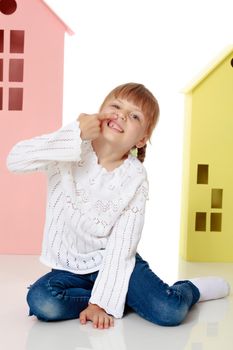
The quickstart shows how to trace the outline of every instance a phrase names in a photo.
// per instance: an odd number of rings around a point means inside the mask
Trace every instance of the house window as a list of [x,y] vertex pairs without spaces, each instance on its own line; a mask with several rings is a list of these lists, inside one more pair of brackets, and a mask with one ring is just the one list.
[[220,213],[211,213],[210,222],[210,230],[213,231],[219,231],[217,232],[221,231],[222,221],[222,214]]
[[[9,46],[9,52],[10,53],[6,52],[6,57],[0,54],[0,82],[6,83],[7,88],[0,85],[1,89],[0,104],[0,110],[19,111],[23,111],[23,99],[24,93],[23,89],[24,77],[24,54],[25,32],[24,30],[4,30],[0,29],[0,52],[4,52]],[[2,0],[0,0],[0,6],[2,6],[2,3],[7,4]],[[13,4],[9,0],[8,5],[13,7]],[[10,6],[8,11],[10,12]]]
[[204,212],[197,212],[196,214],[195,227],[195,231],[206,231],[206,213]]
[[4,50],[4,31],[2,30],[0,30],[0,52],[3,52]]
[[198,164],[197,173],[197,184],[208,184],[208,170],[209,166],[205,164]]
[[22,110],[23,108],[23,88],[9,88],[9,100],[8,109],[11,110]]
[[9,66],[9,81],[12,82],[22,82],[23,80],[23,70],[24,60],[22,59],[10,59]]
[[211,208],[222,208],[222,204],[223,190],[221,189],[212,189],[211,196]]
[[17,4],[15,0],[1,0],[0,3],[0,12],[4,14],[5,15],[9,15],[13,14],[16,10],[17,8]]
[[4,109],[3,108],[3,89],[4,88],[0,87],[0,110]]
[[24,31],[20,30],[11,30],[10,33],[10,53],[24,53]]
[[0,59],[0,81],[3,81],[3,59]]

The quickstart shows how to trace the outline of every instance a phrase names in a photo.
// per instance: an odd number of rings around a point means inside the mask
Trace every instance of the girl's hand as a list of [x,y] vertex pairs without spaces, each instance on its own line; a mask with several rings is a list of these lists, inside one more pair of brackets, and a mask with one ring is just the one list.
[[93,327],[102,329],[105,328],[105,329],[110,327],[108,326],[114,326],[114,324],[113,317],[106,313],[105,310],[100,307],[96,304],[93,304],[89,303],[88,307],[80,313],[79,317],[80,319],[80,323],[85,325],[87,320],[91,320],[93,323]]
[[101,113],[95,114],[91,114],[91,115],[83,113],[79,115],[78,119],[81,132],[81,136],[80,134],[82,140],[92,140],[97,139],[101,132],[101,125],[104,120],[111,119],[115,119],[118,117],[115,115],[106,114]]

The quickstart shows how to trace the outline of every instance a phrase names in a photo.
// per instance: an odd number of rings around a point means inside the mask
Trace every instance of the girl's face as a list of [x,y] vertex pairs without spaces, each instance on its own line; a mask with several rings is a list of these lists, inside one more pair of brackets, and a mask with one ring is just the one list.
[[144,146],[148,138],[146,134],[147,122],[146,118],[141,109],[130,101],[126,99],[120,98],[114,98],[106,102],[101,111],[101,113],[104,113],[117,116],[117,118],[113,120],[109,119],[104,120],[102,124],[102,130],[103,136],[107,139],[112,142],[117,143],[117,147],[121,147],[123,149],[127,152],[136,145],[139,148]]

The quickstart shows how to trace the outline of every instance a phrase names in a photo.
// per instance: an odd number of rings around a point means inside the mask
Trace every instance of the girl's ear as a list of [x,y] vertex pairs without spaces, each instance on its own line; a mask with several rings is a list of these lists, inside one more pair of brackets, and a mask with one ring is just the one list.
[[148,139],[148,135],[146,135],[148,134],[144,135],[144,137],[139,141],[138,142],[135,146],[138,148],[142,148],[146,143]]

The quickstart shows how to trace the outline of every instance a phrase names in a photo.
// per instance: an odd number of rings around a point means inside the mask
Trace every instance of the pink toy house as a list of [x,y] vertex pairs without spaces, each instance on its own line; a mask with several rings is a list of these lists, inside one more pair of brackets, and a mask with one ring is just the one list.
[[0,151],[0,194],[1,198],[0,215],[0,254],[39,254],[45,217],[46,193],[46,180],[45,175],[40,173],[29,174],[14,174],[9,172],[6,167],[6,158],[13,145],[22,139],[29,139],[35,136],[51,132],[61,127],[62,121],[63,81],[64,33],[74,34],[66,24],[52,11],[43,0],[0,0],[0,138],[1,142]]

